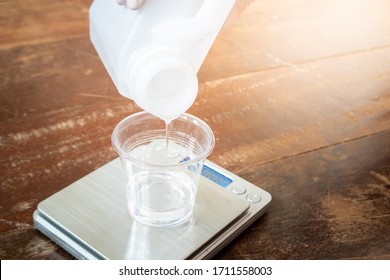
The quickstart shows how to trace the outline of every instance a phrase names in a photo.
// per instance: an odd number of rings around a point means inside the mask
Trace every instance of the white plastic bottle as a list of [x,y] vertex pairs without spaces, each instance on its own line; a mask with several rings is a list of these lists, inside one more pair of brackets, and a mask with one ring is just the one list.
[[134,100],[142,109],[168,122],[174,119],[187,110],[193,103],[197,95],[198,87],[197,73],[217,35],[234,4],[235,0],[146,0],[139,10],[132,10],[124,6],[120,6],[114,0],[94,0],[90,10],[90,34],[92,42],[118,90],[122,95]]

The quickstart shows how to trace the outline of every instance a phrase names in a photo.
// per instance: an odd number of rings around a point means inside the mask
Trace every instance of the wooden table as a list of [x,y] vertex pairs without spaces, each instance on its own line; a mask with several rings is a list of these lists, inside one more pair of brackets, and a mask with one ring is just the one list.
[[[269,212],[219,253],[216,259],[390,259],[390,0],[267,1],[255,0],[228,29],[223,29],[199,72],[200,88],[198,98],[189,112],[205,120],[213,129],[217,140],[216,147],[209,159],[270,192],[274,198]],[[119,95],[90,42],[88,32],[88,11],[91,0],[66,0],[60,1],[40,0],[4,1],[0,2],[0,183],[0,259],[72,259],[70,255],[34,229],[31,216],[39,202],[116,157],[110,143],[112,128],[124,117],[140,110],[133,102]]]

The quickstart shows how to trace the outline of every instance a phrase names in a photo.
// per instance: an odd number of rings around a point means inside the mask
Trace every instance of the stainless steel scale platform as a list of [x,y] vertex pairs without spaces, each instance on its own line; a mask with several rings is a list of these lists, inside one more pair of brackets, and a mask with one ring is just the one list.
[[193,216],[191,220],[180,226],[164,228],[149,227],[132,220],[128,213],[125,191],[125,180],[120,159],[116,159],[41,202],[33,215],[35,227],[78,259],[206,259],[210,258],[244,230],[264,213],[271,200],[271,194],[209,161],[205,162],[200,182]]

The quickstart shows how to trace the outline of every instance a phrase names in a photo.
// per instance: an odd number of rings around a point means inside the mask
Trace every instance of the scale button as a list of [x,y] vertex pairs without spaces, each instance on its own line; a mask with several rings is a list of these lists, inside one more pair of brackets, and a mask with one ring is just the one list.
[[234,194],[241,195],[245,193],[246,191],[247,190],[243,187],[238,185],[233,185],[231,190]]
[[247,201],[249,201],[251,203],[256,203],[260,202],[261,198],[262,197],[256,194],[248,194],[246,197]]

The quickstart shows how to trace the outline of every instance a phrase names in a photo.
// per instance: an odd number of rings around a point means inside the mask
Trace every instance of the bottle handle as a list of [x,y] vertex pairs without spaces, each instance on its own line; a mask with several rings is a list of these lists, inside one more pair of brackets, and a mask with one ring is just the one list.
[[[188,53],[190,58],[196,48],[205,40],[215,37],[221,28],[234,4],[236,0],[204,0],[202,5],[196,15],[186,20],[178,20],[168,21],[155,27],[150,31],[155,41],[160,43],[163,45],[170,45],[182,50],[184,53]],[[197,59],[193,63],[198,70],[203,61],[196,61]],[[210,44],[211,45],[214,39],[213,38]],[[214,34],[214,37],[209,35]]]

